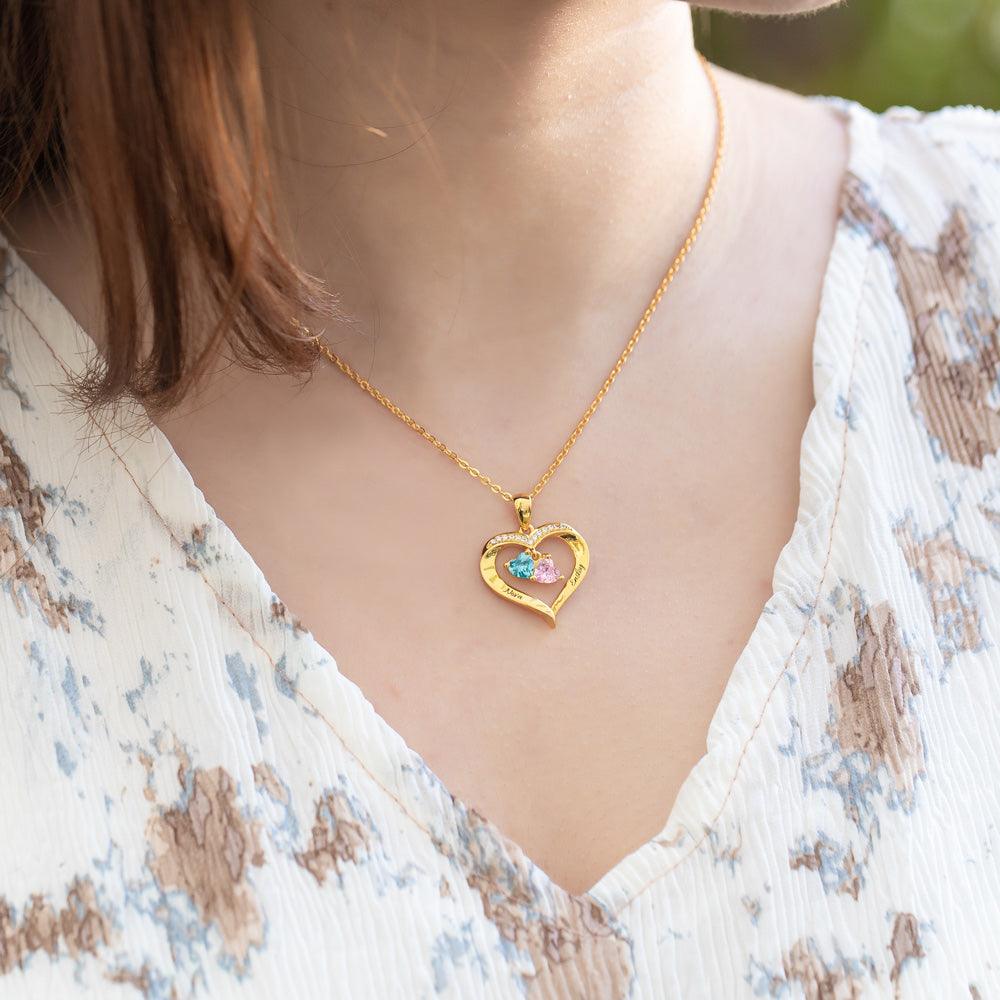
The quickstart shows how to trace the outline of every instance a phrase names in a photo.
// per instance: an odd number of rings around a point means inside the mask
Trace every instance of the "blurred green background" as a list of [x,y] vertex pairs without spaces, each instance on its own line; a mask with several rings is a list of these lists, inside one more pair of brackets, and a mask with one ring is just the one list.
[[811,15],[782,19],[736,17],[702,9],[693,11],[700,49],[714,62],[741,73],[804,93],[836,94],[857,100],[878,111],[892,105],[910,105],[927,111],[949,104],[976,104],[1000,108],[1000,0],[850,0],[846,4]]

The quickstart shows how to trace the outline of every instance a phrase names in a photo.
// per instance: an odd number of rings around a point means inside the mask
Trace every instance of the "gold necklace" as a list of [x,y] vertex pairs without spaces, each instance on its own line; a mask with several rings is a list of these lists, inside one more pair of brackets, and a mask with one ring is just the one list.
[[[660,300],[690,252],[705,221],[716,190],[725,144],[725,116],[722,98],[710,62],[698,53],[713,94],[717,116],[717,141],[714,161],[706,190],[693,224],[632,334],[600,389],[551,463],[529,492],[515,495],[456,453],[437,437],[417,422],[322,342],[322,334],[314,335],[296,319],[291,320],[294,326],[308,334],[322,354],[362,389],[461,468],[514,506],[518,522],[517,530],[492,536],[484,544],[480,560],[480,572],[487,585],[501,597],[538,613],[554,627],[557,613],[582,582],[589,568],[590,556],[587,542],[572,526],[564,522],[549,522],[536,527],[531,524],[532,501],[544,487],[561,464],[615,380],[650,320]],[[497,560],[501,551],[512,546],[520,548],[520,553],[503,563],[511,579],[550,584],[563,580],[563,585],[551,603],[519,589],[501,577],[497,567]],[[567,578],[559,572],[551,555],[537,548],[548,538],[559,538],[569,547],[574,559],[574,567]]]

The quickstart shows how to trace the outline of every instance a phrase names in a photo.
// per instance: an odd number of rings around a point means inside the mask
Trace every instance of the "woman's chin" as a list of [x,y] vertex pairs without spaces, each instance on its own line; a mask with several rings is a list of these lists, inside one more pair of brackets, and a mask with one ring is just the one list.
[[843,0],[708,0],[710,2],[698,5],[731,12],[755,15],[782,15],[806,13],[837,5]]

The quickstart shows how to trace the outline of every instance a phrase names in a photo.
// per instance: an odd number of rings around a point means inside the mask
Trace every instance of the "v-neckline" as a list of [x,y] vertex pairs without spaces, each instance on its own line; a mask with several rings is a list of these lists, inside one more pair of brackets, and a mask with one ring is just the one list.
[[[694,843],[691,832],[701,827],[702,839],[721,812],[736,776],[746,740],[752,737],[751,708],[763,710],[770,691],[754,662],[759,656],[772,665],[771,675],[782,672],[778,665],[794,652],[796,626],[803,631],[816,608],[799,600],[806,591],[814,592],[822,582],[827,548],[810,537],[820,519],[832,534],[835,500],[844,460],[834,440],[845,419],[839,404],[849,396],[851,311],[843,307],[859,300],[867,264],[844,210],[848,181],[874,175],[879,161],[876,134],[878,115],[864,106],[844,98],[816,95],[811,100],[828,103],[844,115],[848,139],[848,156],[841,182],[839,214],[834,239],[825,266],[819,310],[811,344],[814,400],[799,447],[800,492],[793,532],[780,551],[772,576],[772,590],[730,672],[706,735],[706,750],[684,778],[661,830],[618,860],[585,891],[575,894],[557,884],[519,845],[475,808],[455,796],[371,703],[359,686],[338,669],[336,657],[306,630],[295,640],[308,644],[314,662],[328,662],[332,670],[307,671],[299,681],[312,686],[306,700],[327,720],[339,717],[358,738],[351,741],[329,723],[349,753],[423,830],[466,825],[475,816],[476,837],[487,836],[509,854],[515,855],[550,892],[567,900],[599,906],[608,916],[617,916],[651,883],[692,854],[701,839]],[[213,509],[164,434],[152,423],[142,446],[117,457],[127,468],[141,462],[149,480],[158,477],[157,494],[185,497],[207,512],[209,524],[237,561],[226,564],[228,574],[246,574],[258,593],[282,600],[268,585],[257,563]],[[2,233],[0,240],[59,312],[60,335],[68,337],[71,356],[57,358],[66,370],[80,371],[82,358],[95,350],[92,340]],[[257,624],[268,619],[264,610],[240,624],[266,649],[275,645]]]

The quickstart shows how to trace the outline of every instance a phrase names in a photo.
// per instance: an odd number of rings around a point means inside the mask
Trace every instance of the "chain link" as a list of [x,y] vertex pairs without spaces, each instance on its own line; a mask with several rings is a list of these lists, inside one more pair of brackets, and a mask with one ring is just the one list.
[[[715,102],[717,117],[717,141],[714,161],[706,190],[693,224],[681,247],[653,295],[636,327],[603,384],[567,439],[542,475],[526,496],[533,499],[544,488],[563,461],[611,387],[650,321],[665,292],[676,276],[693,247],[707,217],[717,187],[725,146],[726,126],[723,102],[710,62],[699,53]],[[293,326],[310,335],[323,355],[368,394],[466,472],[508,502],[512,502],[515,495],[459,455],[413,418],[330,349],[321,339],[321,335],[314,335],[296,319],[292,319]]]

